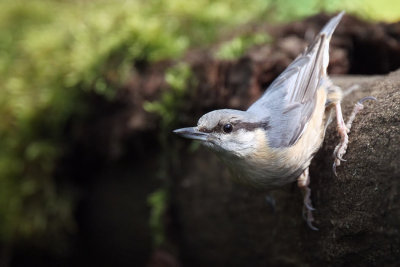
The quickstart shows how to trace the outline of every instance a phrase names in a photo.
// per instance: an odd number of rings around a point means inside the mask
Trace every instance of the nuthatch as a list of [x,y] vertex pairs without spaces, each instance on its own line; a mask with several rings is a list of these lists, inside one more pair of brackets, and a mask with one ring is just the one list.
[[322,144],[327,126],[330,122],[332,110],[336,110],[337,127],[341,140],[334,151],[335,160],[333,165],[334,173],[346,151],[351,124],[357,112],[362,109],[362,100],[357,103],[346,126],[344,122],[341,109],[342,91],[338,86],[333,85],[327,74],[327,69],[329,61],[329,44],[333,33],[345,12],[341,12],[327,23],[309,47],[290,64],[274,81],[260,98],[245,111],[227,109],[215,110],[204,115],[200,118],[196,127],[177,129],[175,133],[187,138],[198,140],[216,152],[232,171],[238,181],[260,188],[272,189],[297,180],[298,186],[303,190],[304,198],[303,215],[311,229],[318,230],[312,224],[313,219],[309,185],[309,166],[312,159]]

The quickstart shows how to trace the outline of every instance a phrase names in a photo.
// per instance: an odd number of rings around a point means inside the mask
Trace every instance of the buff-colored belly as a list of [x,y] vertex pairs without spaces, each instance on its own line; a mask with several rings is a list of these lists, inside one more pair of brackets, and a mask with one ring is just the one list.
[[247,184],[258,187],[271,188],[278,187],[296,180],[307,167],[309,166],[313,156],[320,147],[322,143],[325,133],[325,124],[327,120],[327,115],[325,111],[326,91],[322,89],[318,91],[316,107],[311,118],[308,123],[301,137],[294,146],[283,148],[270,148],[264,131],[259,128],[256,132],[257,144],[263,144],[252,154],[245,158],[235,160],[235,158],[225,159],[225,161],[233,172],[234,175],[238,181]]

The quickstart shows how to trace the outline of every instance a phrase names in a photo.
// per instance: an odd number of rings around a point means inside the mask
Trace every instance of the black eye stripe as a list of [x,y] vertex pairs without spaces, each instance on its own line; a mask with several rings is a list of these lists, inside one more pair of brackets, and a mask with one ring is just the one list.
[[259,122],[255,123],[245,122],[238,122],[235,126],[235,130],[243,129],[247,131],[252,131],[259,128],[266,130],[268,130],[270,126],[269,126],[268,122]]
[[268,123],[269,122],[263,121],[265,122],[260,122],[252,123],[248,122],[234,121],[236,122],[224,123],[220,123],[212,129],[208,129],[204,127],[199,129],[199,131],[206,133],[224,133],[223,127],[227,124],[231,124],[232,126],[232,131],[230,132],[235,132],[241,129],[243,129],[247,131],[252,131],[259,128],[266,130],[268,130],[270,127]]
[[201,132],[206,133],[210,133],[215,132],[214,129],[208,129],[204,127],[200,127],[199,130]]

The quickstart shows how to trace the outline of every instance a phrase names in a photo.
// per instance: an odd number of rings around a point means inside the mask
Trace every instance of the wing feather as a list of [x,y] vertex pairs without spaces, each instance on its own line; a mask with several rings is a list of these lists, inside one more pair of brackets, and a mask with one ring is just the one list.
[[301,136],[315,108],[317,91],[322,80],[326,74],[326,70],[329,63],[329,42],[334,31],[343,16],[344,12],[342,12],[330,20],[318,35],[310,46],[286,68],[284,72],[276,78],[266,91],[263,96],[252,105],[247,111],[257,114],[263,120],[268,120],[269,125],[271,126],[268,132],[268,138],[271,147],[285,147],[294,145]]

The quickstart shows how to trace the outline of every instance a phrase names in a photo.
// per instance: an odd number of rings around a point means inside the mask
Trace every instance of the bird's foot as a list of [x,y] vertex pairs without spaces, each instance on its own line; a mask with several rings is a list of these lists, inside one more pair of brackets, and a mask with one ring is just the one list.
[[315,227],[312,223],[314,220],[314,218],[312,212],[315,210],[312,205],[310,195],[311,197],[311,190],[307,185],[304,189],[303,187],[304,196],[303,207],[303,218],[306,222],[310,229],[315,230],[313,231],[318,231],[319,229]]
[[376,98],[371,96],[363,98],[356,103],[350,116],[346,124],[344,122],[341,110],[340,102],[336,104],[337,125],[338,123],[337,129],[341,139],[340,143],[336,146],[333,153],[334,156],[333,171],[336,177],[337,176],[336,169],[337,166],[340,166],[341,161],[346,161],[342,158],[345,155],[348,144],[348,134],[351,130],[352,124],[356,116],[364,107],[363,102],[370,100],[376,100]]
[[336,169],[337,166],[340,166],[341,162],[342,161],[346,161],[342,158],[346,152],[347,147],[348,143],[348,132],[351,130],[345,126],[344,123],[342,125],[338,126],[338,132],[341,138],[341,139],[340,143],[336,146],[333,153],[334,157],[333,171],[335,175],[336,176],[337,176]]
[[315,230],[313,231],[318,231],[319,229],[315,227],[312,223],[314,220],[312,213],[315,210],[312,205],[311,198],[311,190],[308,186],[310,180],[309,177],[309,172],[308,168],[307,168],[298,179],[298,185],[301,190],[302,190],[304,198],[303,201],[303,218],[306,222],[310,229]]

